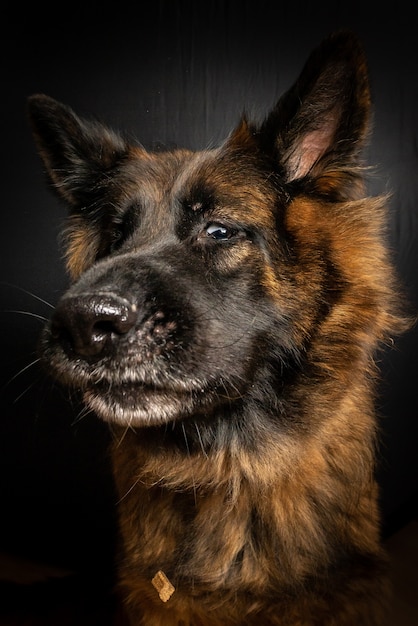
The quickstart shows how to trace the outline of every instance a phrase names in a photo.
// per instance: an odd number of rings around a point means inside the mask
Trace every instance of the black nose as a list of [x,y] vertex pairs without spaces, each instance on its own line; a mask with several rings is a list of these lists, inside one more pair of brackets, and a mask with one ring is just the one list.
[[110,347],[115,338],[126,333],[135,326],[137,319],[137,313],[136,306],[125,299],[113,293],[98,293],[64,297],[57,306],[51,321],[51,335],[65,346],[69,347],[72,352],[83,357],[96,357]]

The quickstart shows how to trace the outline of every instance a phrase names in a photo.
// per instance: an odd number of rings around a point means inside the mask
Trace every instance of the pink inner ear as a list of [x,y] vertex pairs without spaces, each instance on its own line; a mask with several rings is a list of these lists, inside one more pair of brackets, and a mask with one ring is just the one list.
[[293,148],[287,160],[287,166],[289,181],[301,178],[311,172],[315,165],[328,150],[332,147],[339,118],[331,113],[324,118],[320,127],[306,132],[302,137],[295,141]]

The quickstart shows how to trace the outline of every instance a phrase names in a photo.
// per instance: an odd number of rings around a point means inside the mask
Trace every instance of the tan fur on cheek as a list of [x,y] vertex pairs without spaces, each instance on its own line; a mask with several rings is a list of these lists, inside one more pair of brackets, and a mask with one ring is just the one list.
[[63,236],[66,248],[66,254],[65,252],[67,270],[72,280],[76,280],[84,271],[94,263],[99,247],[99,243],[96,229],[89,225],[81,218],[73,218],[72,222],[65,231]]

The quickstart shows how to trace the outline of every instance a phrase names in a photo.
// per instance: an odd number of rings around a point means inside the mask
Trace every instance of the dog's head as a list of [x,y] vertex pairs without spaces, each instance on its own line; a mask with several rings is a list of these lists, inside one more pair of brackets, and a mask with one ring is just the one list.
[[71,109],[42,94],[30,97],[29,110],[35,138],[53,188],[69,207],[69,220],[66,231],[66,254],[73,285],[59,303],[43,337],[43,354],[54,374],[65,383],[82,389],[87,405],[105,420],[136,426],[152,425],[194,416],[217,420],[227,406],[232,420],[235,407],[252,406],[253,415],[260,405],[276,419],[286,413],[286,402],[296,404],[292,389],[293,381],[337,375],[338,364],[358,363],[390,324],[387,310],[391,294],[383,248],[380,243],[381,208],[378,201],[364,202],[359,156],[368,128],[370,101],[366,64],[361,47],[354,36],[344,33],[331,36],[312,54],[295,85],[284,95],[262,124],[256,125],[244,119],[219,148],[197,152],[184,150],[150,151],[130,142],[98,122],[79,118]]

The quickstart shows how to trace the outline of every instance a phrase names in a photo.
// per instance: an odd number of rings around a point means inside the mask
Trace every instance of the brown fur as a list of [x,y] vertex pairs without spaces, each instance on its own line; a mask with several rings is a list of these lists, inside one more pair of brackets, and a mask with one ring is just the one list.
[[[156,153],[130,144],[96,122],[81,120],[70,109],[45,96],[33,96],[30,109],[35,136],[53,187],[71,208],[66,234],[68,269],[75,283],[62,300],[43,338],[44,359],[61,382],[80,389],[88,406],[109,423],[114,437],[112,456],[120,519],[119,588],[131,626],[376,626],[383,621],[388,590],[379,532],[378,492],[374,477],[376,425],[373,406],[376,349],[407,326],[400,314],[393,273],[385,243],[385,198],[365,197],[359,152],[367,135],[370,100],[365,59],[356,37],[343,33],[330,37],[313,53],[299,79],[259,127],[244,119],[220,148],[195,154],[183,149]],[[161,570],[176,589],[167,601],[161,600],[151,579]]]

